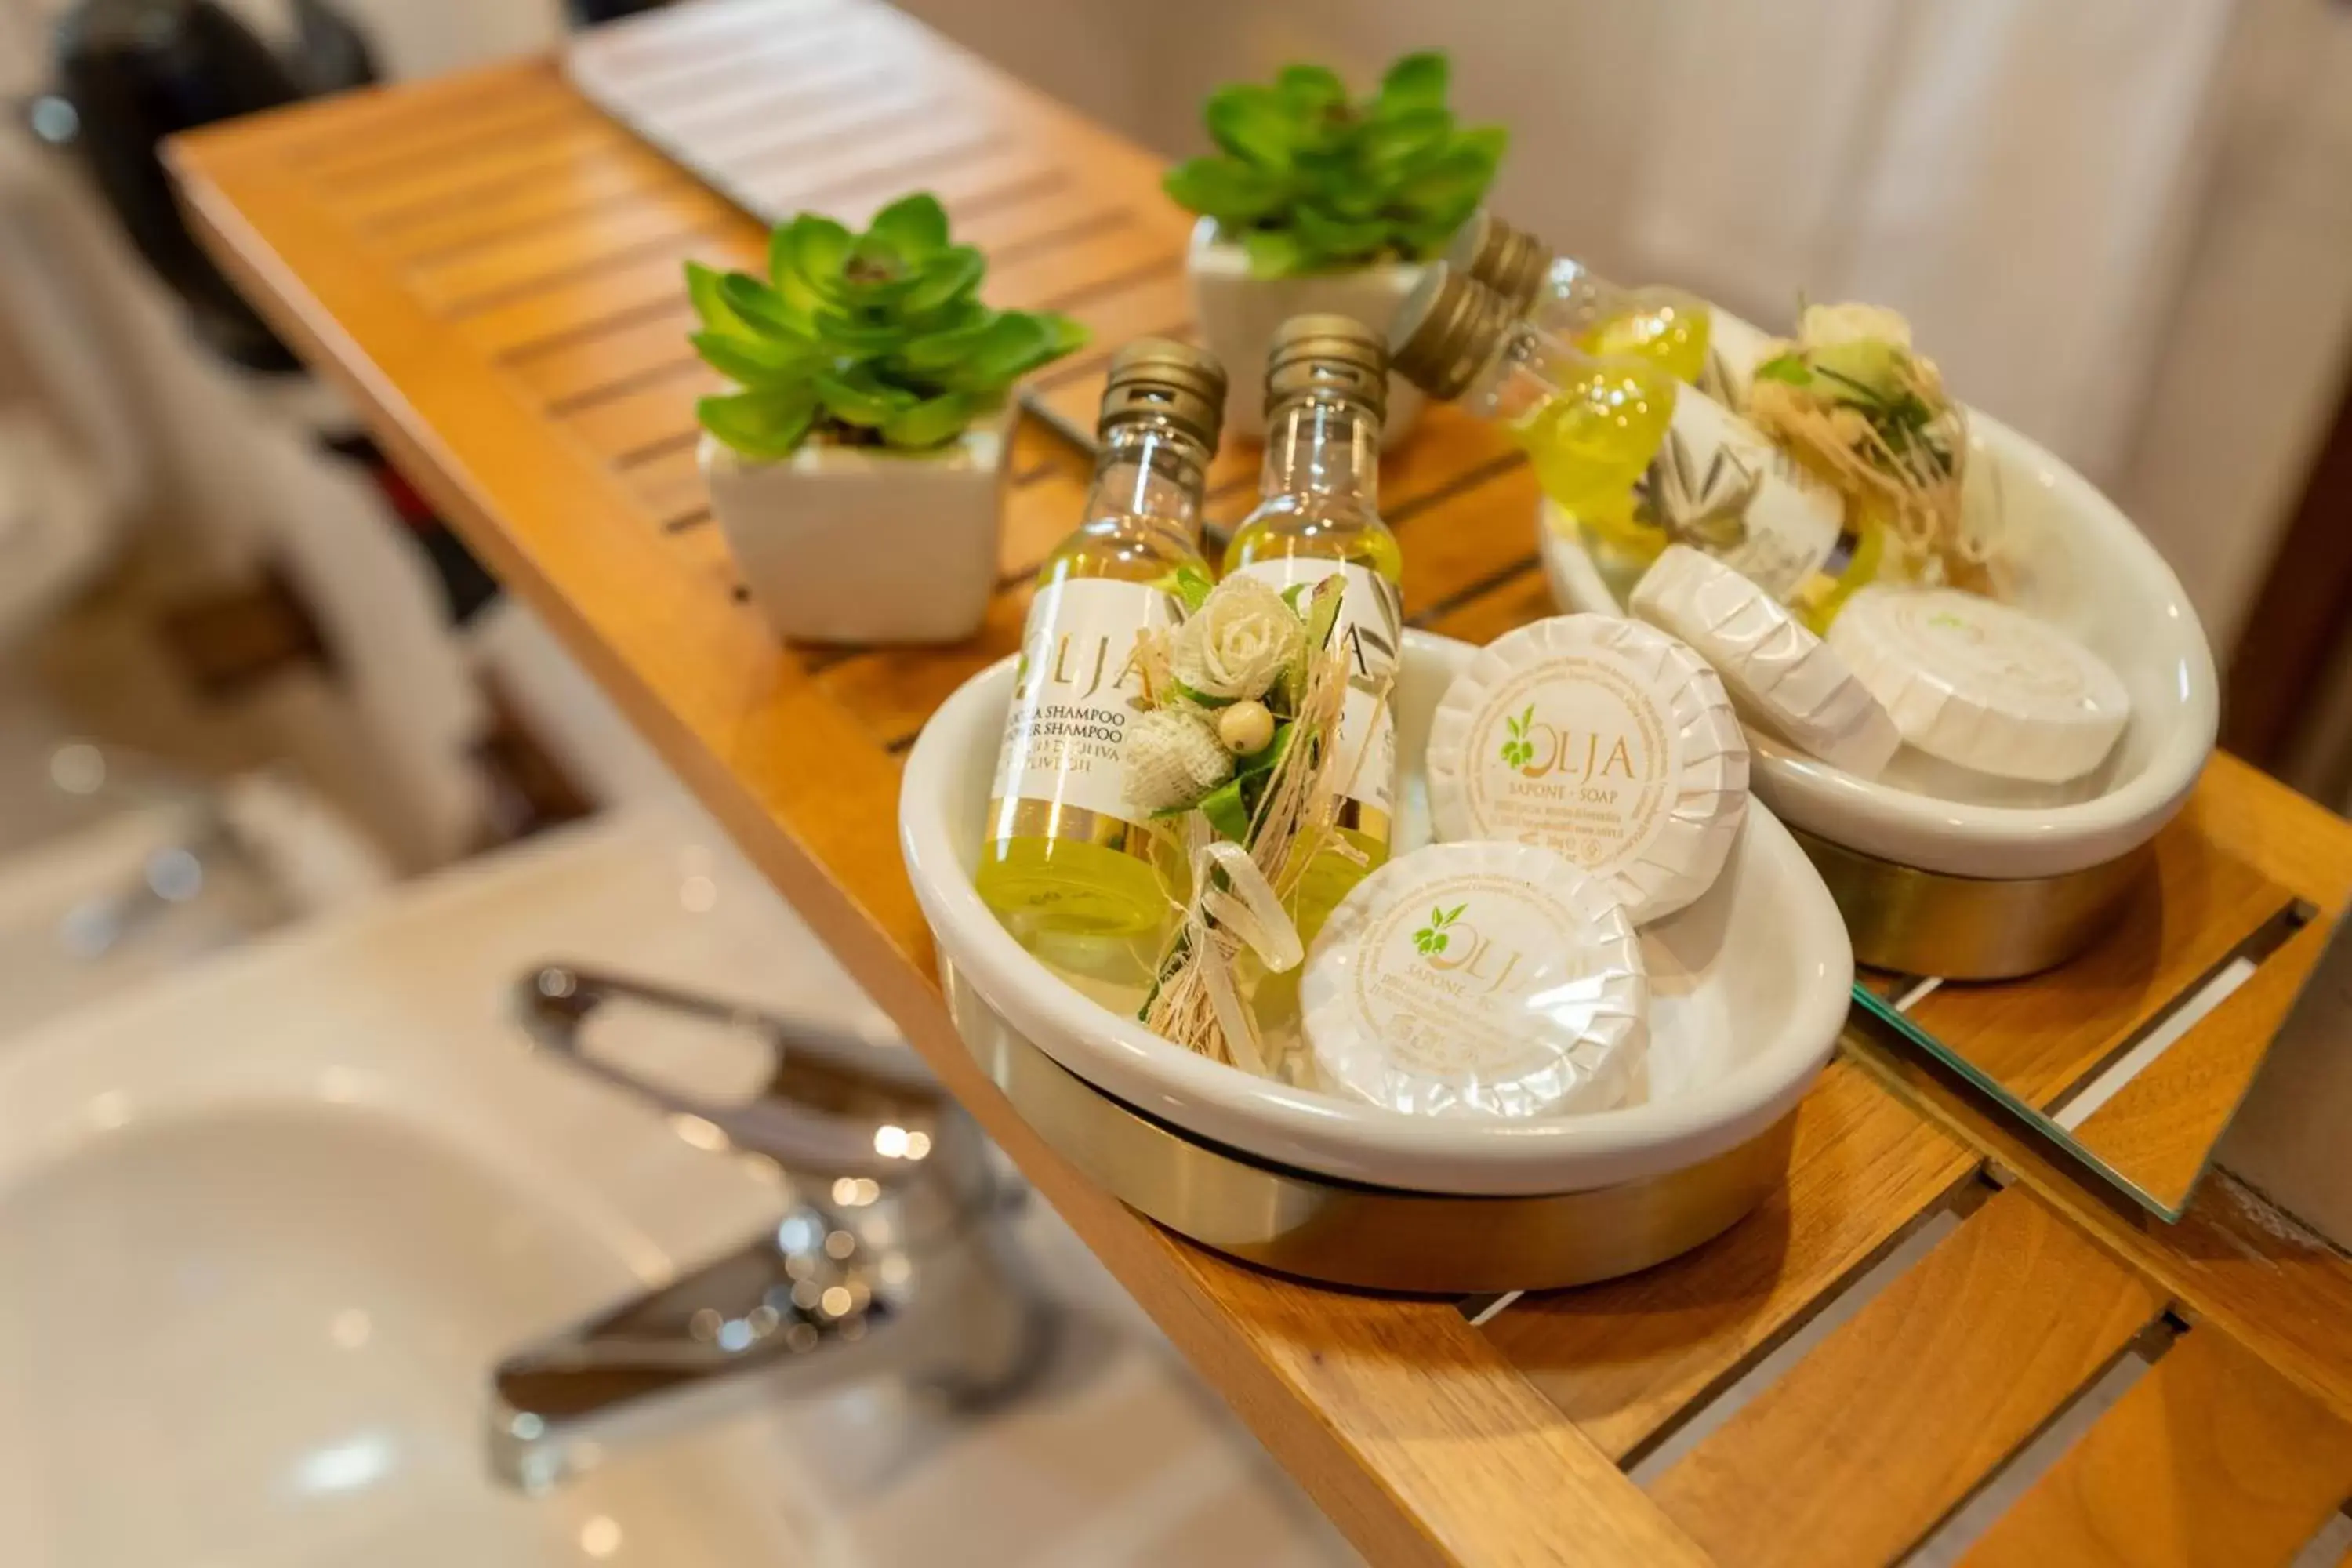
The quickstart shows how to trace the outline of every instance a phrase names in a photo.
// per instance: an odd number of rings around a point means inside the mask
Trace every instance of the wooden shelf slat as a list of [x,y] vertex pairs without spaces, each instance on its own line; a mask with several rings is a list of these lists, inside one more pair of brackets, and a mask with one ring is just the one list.
[[1110,221],[1108,226],[1078,228],[1059,242],[1010,260],[992,262],[983,283],[983,298],[998,309],[1063,310],[1078,316],[1090,302],[1181,278],[1181,255],[1168,246],[1165,236],[1130,223],[1121,210],[1097,216]]
[[[2110,1193],[2086,1186],[2074,1163],[2036,1138],[1976,1116],[1947,1085],[1910,1055],[1890,1051],[1865,1032],[1849,1031],[1847,1054],[1908,1103],[1958,1133],[2074,1224],[2153,1282],[2179,1310],[2203,1325],[2219,1327],[2284,1377],[2322,1400],[2338,1417],[2352,1423],[2352,1339],[2342,1327],[2352,1321],[2352,1260],[2222,1172],[2203,1184],[2177,1224],[2165,1225]],[[2131,1140],[2139,1107],[2118,1095],[2084,1121],[2081,1135]],[[2242,796],[2246,781],[2265,782],[2233,760],[2222,756],[2208,773],[2206,787],[2222,800]]]
[[2334,931],[2331,922],[2313,920],[2262,962],[2248,980],[2116,1093],[2110,1104],[2121,1103],[2117,1114],[2090,1122],[2076,1133],[2079,1144],[2151,1194],[2168,1201],[2186,1194],[2204,1170],[2277,1030]]
[[429,136],[401,137],[385,145],[358,149],[337,146],[301,163],[308,174],[323,186],[362,190],[379,181],[445,163],[471,151],[488,139],[510,142],[564,133],[579,125],[576,100],[551,79],[524,89],[477,114],[461,114]]
[[2352,1428],[2215,1329],[2189,1331],[1990,1528],[1962,1560],[1965,1568],[2258,1568],[2288,1563],[2352,1491]]
[[682,268],[688,258],[717,267],[757,269],[760,235],[746,225],[719,235],[699,237],[621,265],[546,285],[530,296],[480,310],[451,326],[472,346],[494,359],[526,359],[533,353],[584,341],[670,306],[683,288]]
[[478,205],[550,180],[562,179],[604,163],[634,164],[648,155],[643,146],[609,121],[584,118],[558,132],[492,149],[477,149],[467,157],[430,160],[415,169],[403,169],[349,184],[317,177],[318,200],[358,227],[393,227],[412,216],[459,205]]
[[453,130],[474,131],[500,120],[520,104],[571,96],[554,60],[505,61],[415,82],[358,89],[341,96],[331,119],[317,118],[309,103],[276,112],[300,123],[297,131],[271,128],[280,160],[289,170],[306,171],[358,154],[433,142]]
[[1663,1510],[1719,1560],[1752,1568],[1872,1568],[1898,1559],[2117,1356],[2162,1308],[2159,1295],[2022,1190],[1998,1194],[1650,1486]]
[[1605,1451],[1622,1459],[1643,1448],[1679,1415],[1776,1343],[1832,1290],[1890,1246],[1966,1175],[1974,1162],[1969,1150],[1906,1112],[1850,1064],[1839,1062],[1800,1108],[1788,1182],[1748,1220],[1685,1257],[1622,1279],[1570,1291],[1529,1296],[1506,1309],[1485,1327],[1504,1355]]
[[2158,837],[2155,848],[2157,895],[2134,898],[2118,911],[2115,926],[2086,954],[2027,985],[1945,984],[1910,1010],[1907,1016],[1999,1081],[2025,1104],[2041,1105],[2071,1089],[2116,1056],[2149,1023],[2222,964],[2245,941],[2293,902],[2293,894],[2242,860],[2220,850],[2203,831],[2194,806]]
[[406,270],[419,296],[452,314],[464,314],[490,299],[525,297],[548,281],[569,277],[606,258],[643,253],[649,244],[704,236],[735,226],[736,215],[714,197],[671,189],[642,193],[627,205],[598,205],[515,237],[470,247],[456,256],[409,261]]
[[677,374],[567,414],[561,422],[593,451],[625,465],[643,460],[638,455],[660,447],[690,451],[698,428],[694,411],[695,399],[729,389],[723,378],[698,361],[689,361]]
[[692,448],[680,448],[631,468],[622,479],[649,519],[659,527],[684,514],[707,510],[708,493]]
[[1499,562],[1494,579],[1456,604],[1415,612],[1414,624],[1481,646],[1504,632],[1552,613],[1555,607],[1550,587],[1531,543],[1526,555]]

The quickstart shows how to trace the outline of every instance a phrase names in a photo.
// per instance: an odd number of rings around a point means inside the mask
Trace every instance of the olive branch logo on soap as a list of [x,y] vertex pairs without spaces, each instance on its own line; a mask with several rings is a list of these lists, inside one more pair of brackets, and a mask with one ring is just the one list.
[[1432,909],[1430,924],[1415,931],[1413,941],[1417,951],[1425,956],[1443,953],[1448,946],[1449,939],[1445,929],[1460,918],[1466,909],[1466,903],[1455,905],[1450,911],[1442,908]]
[[1524,768],[1533,760],[1534,747],[1528,736],[1533,721],[1533,707],[1531,702],[1517,718],[1506,717],[1507,738],[1500,746],[1500,758],[1506,765],[1514,768]]

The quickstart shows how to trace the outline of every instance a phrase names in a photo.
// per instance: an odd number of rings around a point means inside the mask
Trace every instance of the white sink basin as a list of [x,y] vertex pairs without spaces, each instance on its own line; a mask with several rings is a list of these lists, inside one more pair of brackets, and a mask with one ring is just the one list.
[[488,1480],[481,1433],[485,1373],[500,1352],[740,1241],[786,1206],[781,1182],[743,1159],[694,1149],[659,1117],[528,1050],[503,1014],[506,987],[534,961],[559,956],[871,1030],[883,1026],[766,889],[677,819],[652,816],[582,831],[412,889],[361,912],[260,943],[0,1047],[0,1507],[10,1568],[364,1568],[602,1563],[660,1564],[1331,1563],[1345,1551],[1158,1346],[1117,1314],[1114,1289],[1046,1213],[1033,1217],[1051,1270],[1104,1310],[1041,1393],[983,1423],[934,1415],[887,1382],[813,1402],[772,1397],[655,1447],[618,1452],[570,1487],[526,1500]]

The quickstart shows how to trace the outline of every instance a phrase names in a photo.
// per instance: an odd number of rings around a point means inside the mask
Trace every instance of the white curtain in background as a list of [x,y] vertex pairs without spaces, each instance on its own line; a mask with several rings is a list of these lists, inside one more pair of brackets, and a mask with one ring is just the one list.
[[1901,10],[1872,0],[1789,0],[1730,6],[1685,1],[1664,7],[1647,70],[1649,104],[1635,152],[1634,175],[1616,220],[1620,245],[1650,275],[1671,279],[1775,330],[1787,325],[1801,292],[1822,298],[1853,205],[1851,189],[1883,110]]
[[2219,121],[2233,0],[1933,0],[1903,7],[1865,0],[1801,0],[1765,6],[1681,5],[1662,44],[1657,80],[1660,133],[1646,150],[1628,237],[1666,275],[1683,278],[1775,326],[1786,322],[1797,295],[1877,300],[1903,310],[1969,399],[2043,441],[2095,479],[2113,484],[2126,460],[2207,178]]

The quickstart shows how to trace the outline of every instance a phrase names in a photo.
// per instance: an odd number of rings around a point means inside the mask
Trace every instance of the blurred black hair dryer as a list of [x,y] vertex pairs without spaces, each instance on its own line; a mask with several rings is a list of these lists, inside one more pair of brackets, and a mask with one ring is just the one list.
[[294,372],[300,365],[205,254],[184,224],[162,159],[161,143],[173,133],[375,80],[376,71],[363,34],[321,0],[289,0],[290,34],[273,47],[213,0],[79,0],[59,19],[56,37],[56,89],[34,106],[31,121],[37,135],[79,153],[109,205],[145,260],[186,305],[198,339],[233,363],[257,372]]
[[[210,349],[246,371],[292,377],[305,369],[216,268],[186,226],[163,160],[162,142],[177,132],[375,81],[378,74],[363,34],[322,0],[288,0],[284,33],[268,41],[214,0],[79,0],[61,16],[55,38],[55,91],[33,104],[29,119],[36,135],[80,155],[104,199],[149,267],[185,304],[194,335]],[[496,596],[496,585],[347,414],[305,424],[323,453],[353,466],[383,491],[390,514],[417,536],[442,585],[452,620],[463,623]]]

